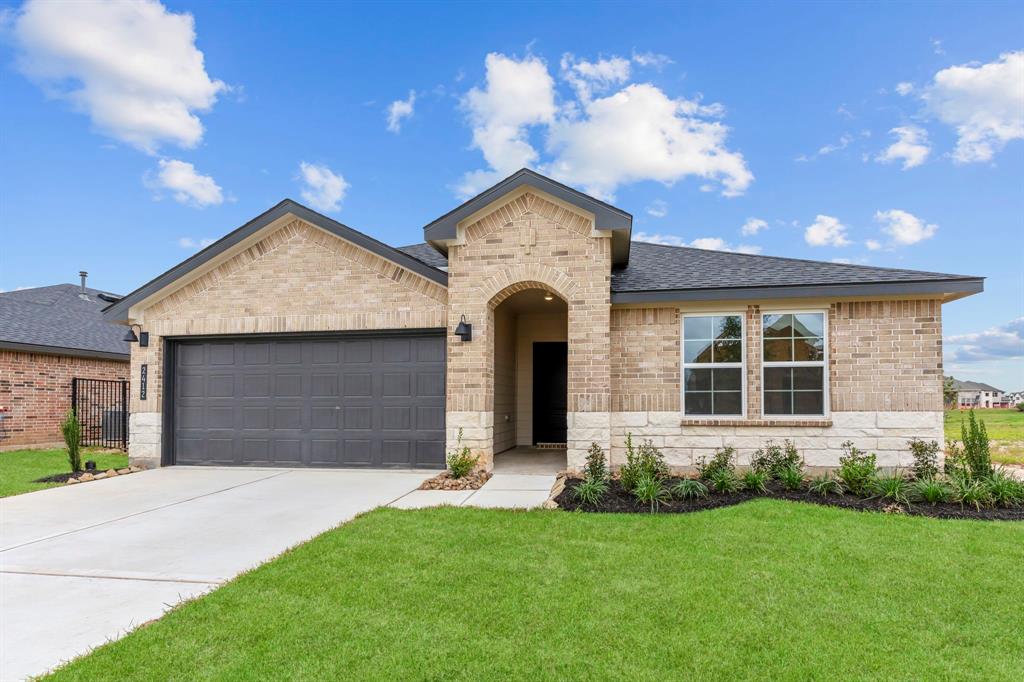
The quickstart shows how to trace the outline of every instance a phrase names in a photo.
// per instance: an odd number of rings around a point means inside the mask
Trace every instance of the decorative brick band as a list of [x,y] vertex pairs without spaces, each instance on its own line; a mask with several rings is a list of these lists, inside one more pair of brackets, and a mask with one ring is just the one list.
[[680,426],[731,426],[764,427],[831,427],[834,422],[830,419],[689,419],[685,418],[680,421]]

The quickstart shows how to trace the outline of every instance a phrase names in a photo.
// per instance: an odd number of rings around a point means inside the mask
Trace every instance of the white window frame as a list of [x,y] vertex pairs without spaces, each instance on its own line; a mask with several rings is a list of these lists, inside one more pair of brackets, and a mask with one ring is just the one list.
[[[761,403],[761,414],[763,419],[774,420],[801,420],[829,418],[831,413],[830,398],[829,352],[829,309],[786,309],[778,310],[762,311],[759,319],[760,329],[760,342],[761,346],[758,350],[761,362],[760,381]],[[788,314],[823,314],[823,359],[819,361],[807,361],[767,362],[764,358],[764,317],[771,315],[785,315]],[[765,369],[774,367],[823,367],[823,410],[821,414],[808,414],[792,415],[770,414],[766,413],[765,390]]]
[[[747,376],[746,371],[747,361],[747,322],[745,312],[727,311],[690,311],[681,314],[680,323],[680,388],[681,410],[683,416],[694,419],[736,419],[745,418],[747,414]],[[704,317],[725,317],[736,316],[741,319],[741,361],[737,363],[685,363],[685,318]],[[687,414],[685,406],[685,373],[687,369],[734,369],[739,367],[741,374],[740,378],[741,388],[741,412],[737,414]]]

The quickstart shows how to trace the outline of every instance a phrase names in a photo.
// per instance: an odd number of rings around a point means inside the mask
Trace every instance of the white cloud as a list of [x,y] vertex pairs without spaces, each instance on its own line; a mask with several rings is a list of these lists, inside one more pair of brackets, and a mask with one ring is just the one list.
[[157,191],[168,190],[177,202],[199,208],[221,204],[224,200],[222,189],[211,176],[199,174],[192,163],[171,159],[161,159],[158,163],[158,169],[155,174],[147,174],[144,179],[144,185]]
[[[572,59],[564,63],[574,79],[586,82],[586,94],[581,96],[577,86],[574,98],[561,107],[556,106],[556,85],[543,61],[533,56],[520,60],[492,53],[486,58],[486,88],[472,88],[462,100],[473,130],[473,146],[481,150],[489,168],[468,173],[456,188],[461,196],[471,196],[521,167],[531,166],[601,198],[611,200],[621,184],[652,180],[668,185],[690,175],[719,183],[725,196],[741,195],[754,179],[742,155],[724,147],[729,128],[715,119],[725,112],[720,104],[703,105],[699,100],[673,99],[652,84],[630,84],[606,96],[589,99],[600,91],[620,86],[625,70],[615,57],[592,63]],[[532,126],[539,126],[546,135],[544,150],[548,156],[543,162],[528,137]]]
[[957,129],[958,141],[952,157],[956,163],[987,162],[1010,141],[1024,138],[1024,51],[1001,54],[998,60],[987,64],[953,66],[938,72],[922,96],[929,111],[941,121]]
[[893,128],[889,132],[898,139],[874,158],[878,163],[890,163],[894,161],[903,160],[902,169],[906,170],[923,164],[929,155],[931,149],[926,131],[921,127],[910,125]]
[[905,96],[911,93],[914,89],[914,85],[909,82],[899,82],[895,87],[895,91],[901,96]]
[[762,219],[751,217],[745,222],[741,228],[741,233],[746,236],[755,235],[768,228],[768,223]]
[[675,62],[667,55],[655,53],[649,51],[642,53],[633,53],[632,58],[635,63],[642,67],[652,67],[659,70]]
[[466,174],[456,190],[463,197],[472,196],[520,168],[535,165],[540,157],[528,140],[528,127],[552,122],[556,116],[555,85],[545,63],[537,57],[530,56],[519,61],[494,52],[486,56],[486,87],[482,89],[474,87],[463,98],[462,105],[467,112],[473,129],[473,147],[481,150],[490,170],[478,170]]
[[334,212],[339,211],[349,185],[341,175],[335,173],[325,165],[311,164],[304,161],[300,163],[300,173],[304,186],[301,192],[301,196],[305,202],[315,209],[324,212]]
[[216,240],[208,238],[199,239],[198,241],[188,237],[183,237],[178,240],[178,244],[181,248],[188,249],[197,249],[204,248],[212,244]]
[[943,41],[941,39],[933,38],[930,41],[932,45],[934,54],[939,55],[945,54],[945,51],[942,45]]
[[819,214],[814,223],[805,229],[805,242],[812,246],[834,246],[839,247],[846,246],[852,243],[846,235],[847,228],[835,217]]
[[396,100],[391,103],[388,108],[388,120],[387,129],[396,134],[400,132],[402,121],[413,116],[416,97],[416,91],[410,90],[407,100]]
[[883,211],[876,211],[874,218],[882,227],[882,231],[889,235],[893,244],[902,246],[915,244],[930,238],[936,233],[938,226],[934,224],[928,224],[915,216],[905,211],[897,209]]
[[702,249],[753,254],[760,254],[761,248],[757,246],[741,244],[733,247],[723,239],[715,237],[701,237],[688,242],[680,236],[655,233],[638,232],[632,237],[637,241],[672,246],[678,246]]
[[49,95],[68,100],[76,108],[89,116],[97,130],[151,154],[167,141],[189,149],[199,143],[205,129],[196,113],[209,110],[227,85],[210,77],[205,70],[203,53],[197,49],[193,15],[175,14],[155,0],[52,2],[28,0],[17,17],[13,33],[20,48],[19,69],[42,86]]
[[1023,358],[1024,354],[1024,317],[1018,317],[1005,324],[990,328],[981,332],[946,337],[945,342],[951,351],[952,360],[958,362],[973,362],[989,360]]
[[594,93],[605,92],[612,87],[624,83],[629,79],[631,71],[631,65],[629,60],[619,57],[613,57],[592,62],[584,60],[578,60],[571,53],[567,53],[561,59],[560,66],[563,79],[572,86],[580,100],[584,102],[589,101]]
[[848,133],[844,133],[836,143],[831,143],[823,145],[813,155],[800,155],[795,160],[799,162],[809,162],[821,156],[826,156],[833,153],[847,148],[854,138]]
[[662,200],[655,200],[646,208],[646,212],[651,216],[657,218],[661,218],[668,215],[668,206],[666,202]]
[[882,248],[882,244],[877,240],[869,239],[865,241],[865,245],[869,250],[874,251],[880,250]]

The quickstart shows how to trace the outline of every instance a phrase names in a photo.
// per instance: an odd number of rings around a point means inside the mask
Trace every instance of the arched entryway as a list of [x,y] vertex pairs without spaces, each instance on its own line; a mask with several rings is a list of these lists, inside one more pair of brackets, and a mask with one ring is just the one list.
[[566,451],[568,404],[568,304],[553,287],[539,282],[523,282],[508,288],[493,298],[490,305],[493,335],[493,440],[494,468],[495,472],[536,473],[552,473],[566,468]]

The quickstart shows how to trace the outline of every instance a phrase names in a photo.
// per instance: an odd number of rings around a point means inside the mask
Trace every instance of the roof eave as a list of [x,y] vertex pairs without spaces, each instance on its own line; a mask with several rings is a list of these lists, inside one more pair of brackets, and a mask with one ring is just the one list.
[[289,199],[285,199],[275,206],[184,261],[178,264],[119,300],[103,309],[104,320],[117,323],[127,321],[131,306],[148,298],[198,268],[208,263],[229,249],[276,221],[290,214],[371,252],[421,276],[446,287],[448,278],[446,273],[377,240]]
[[40,344],[36,344],[7,341],[0,341],[0,350],[53,355],[67,356],[128,362],[130,358],[130,353],[119,353],[90,349],[70,348]]
[[942,295],[947,302],[982,292],[984,288],[984,278],[903,282],[880,282],[816,285],[793,285],[762,287],[739,287],[704,289],[681,289],[634,291],[611,291],[612,304],[688,301],[713,301],[765,299],[828,298],[870,296]]

